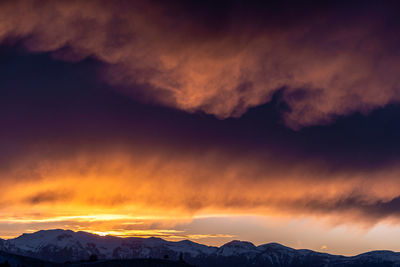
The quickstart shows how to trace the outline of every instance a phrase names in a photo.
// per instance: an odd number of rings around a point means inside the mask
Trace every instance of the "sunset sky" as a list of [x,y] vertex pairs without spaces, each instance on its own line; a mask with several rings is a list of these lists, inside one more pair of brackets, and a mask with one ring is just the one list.
[[221,245],[233,239],[246,240],[258,244],[277,242],[288,246],[349,255],[376,249],[400,250],[400,52],[400,3],[393,1],[223,1],[192,0],[108,1],[19,1],[0,1],[0,238],[11,238],[27,232],[57,228],[87,231],[103,235],[159,237],[169,240],[187,239],[210,245]]

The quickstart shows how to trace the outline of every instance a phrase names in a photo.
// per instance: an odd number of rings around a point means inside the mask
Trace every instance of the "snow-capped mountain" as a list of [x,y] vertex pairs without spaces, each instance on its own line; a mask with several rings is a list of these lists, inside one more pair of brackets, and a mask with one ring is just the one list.
[[214,247],[210,247],[192,242],[187,240],[178,242],[171,242],[158,238],[121,238],[110,236],[100,236],[85,232],[74,232],[70,230],[44,230],[29,234],[24,234],[14,239],[4,240],[0,245],[2,250],[7,252],[56,262],[77,261],[87,259],[92,255],[96,255],[98,259],[121,259],[144,258],[163,258],[166,254],[169,258],[178,259],[181,253],[192,257],[196,257],[210,254],[218,249]]
[[68,230],[43,230],[30,234],[24,234],[14,239],[0,240],[0,250],[5,252],[34,258],[42,260],[60,263],[87,260],[94,254],[99,259],[133,259],[144,258],[161,259],[167,257],[172,260],[182,259],[191,264],[199,266],[279,266],[283,267],[306,266],[400,266],[400,253],[389,251],[374,251],[351,257],[333,255],[306,250],[297,250],[275,243],[266,244],[257,246],[249,242],[237,241],[232,241],[220,247],[207,246],[186,240],[177,242],[168,241],[158,238],[123,238],[108,236],[100,236],[84,232],[75,232]]

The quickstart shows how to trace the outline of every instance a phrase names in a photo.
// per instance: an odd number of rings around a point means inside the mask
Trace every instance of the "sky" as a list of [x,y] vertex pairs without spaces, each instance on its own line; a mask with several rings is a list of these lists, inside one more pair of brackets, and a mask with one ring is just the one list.
[[12,238],[24,233],[57,228],[87,231],[103,235],[157,237],[172,240],[188,239],[210,245],[221,245],[233,239],[252,241],[256,245],[276,241],[292,247],[349,255],[376,249],[400,250],[400,245],[395,237],[400,235],[400,123],[400,32],[399,4],[394,1],[198,1],[192,0],[150,1],[50,1],[0,1],[0,238]]

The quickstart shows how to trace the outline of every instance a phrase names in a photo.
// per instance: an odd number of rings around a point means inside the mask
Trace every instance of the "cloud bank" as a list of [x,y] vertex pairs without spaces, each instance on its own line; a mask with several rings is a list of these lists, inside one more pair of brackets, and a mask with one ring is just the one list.
[[20,39],[28,50],[38,52],[52,52],[55,58],[75,62],[91,56],[104,63],[101,78],[125,94],[148,101],[191,112],[201,111],[221,118],[238,117],[251,108],[271,101],[273,94],[283,88],[282,99],[289,107],[283,114],[284,123],[295,130],[305,126],[330,122],[335,117],[358,112],[366,112],[399,101],[399,88],[400,56],[397,48],[400,42],[397,32],[400,24],[397,18],[397,5],[393,2],[385,2],[378,6],[373,1],[359,5],[337,2],[318,3],[311,1],[288,3],[255,5],[244,1],[214,2],[169,1],[168,3],[159,1],[3,1],[0,5],[0,40]]
[[338,223],[351,223],[369,225],[385,220],[398,221],[400,217],[399,198],[400,194],[398,177],[400,170],[395,167],[375,171],[331,172],[314,162],[298,161],[285,168],[288,163],[273,159],[255,158],[247,154],[233,156],[217,150],[200,153],[189,153],[185,151],[170,152],[161,150],[155,147],[144,149],[137,146],[118,148],[77,149],[69,155],[53,146],[54,154],[58,154],[58,158],[52,158],[48,153],[24,150],[25,156],[20,156],[18,161],[11,164],[10,168],[1,170],[0,174],[3,178],[0,182],[3,192],[0,199],[2,213],[7,215],[2,221],[13,215],[31,220],[64,216],[77,216],[103,214],[123,214],[138,218],[187,220],[193,216],[227,214],[252,214],[282,217],[302,217],[329,218]]

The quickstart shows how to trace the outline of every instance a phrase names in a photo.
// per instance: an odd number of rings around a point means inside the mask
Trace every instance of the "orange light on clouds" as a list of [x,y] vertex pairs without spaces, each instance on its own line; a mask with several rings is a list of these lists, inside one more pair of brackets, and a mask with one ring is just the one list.
[[[359,222],[357,218],[364,217],[363,223],[372,225],[383,218],[364,212],[359,206],[389,201],[400,193],[399,187],[394,187],[398,170],[348,176],[339,173],[326,176],[325,180],[315,179],[315,175],[326,175],[309,165],[295,166],[284,171],[272,162],[270,167],[260,168],[259,162],[246,158],[232,159],[228,162],[221,152],[196,156],[172,157],[160,152],[149,158],[125,152],[121,151],[104,151],[102,156],[83,153],[77,157],[58,160],[42,160],[33,165],[29,160],[20,162],[7,173],[3,173],[4,178],[0,182],[5,190],[0,197],[0,203],[8,203],[0,207],[1,214],[8,214],[0,218],[0,224],[16,224],[25,225],[27,230],[31,224],[38,224],[68,228],[96,233],[123,236],[147,236],[156,235],[171,239],[188,238],[195,239],[205,237],[202,233],[185,233],[172,229],[175,225],[189,223],[195,218],[240,215],[260,215],[280,218],[302,216],[325,219],[335,224]],[[219,238],[230,233],[218,233],[205,236]],[[25,172],[37,174],[35,179],[23,178],[28,176]],[[2,232],[1,236],[9,236],[8,232]],[[377,176],[387,177],[378,181]],[[21,227],[19,233],[26,231]],[[353,199],[359,201],[353,205]],[[349,203],[344,202],[347,198]]]

